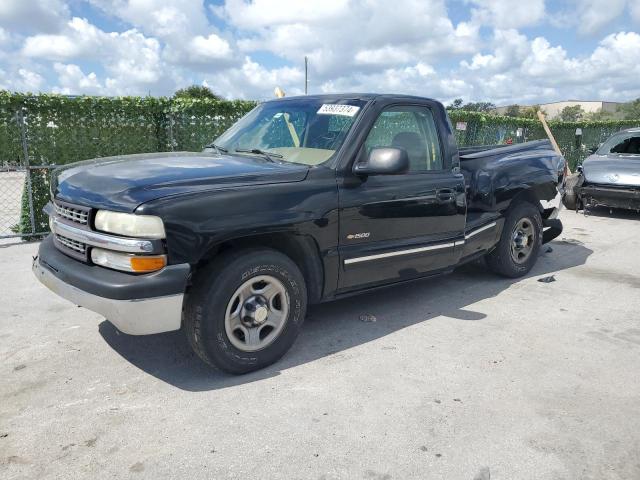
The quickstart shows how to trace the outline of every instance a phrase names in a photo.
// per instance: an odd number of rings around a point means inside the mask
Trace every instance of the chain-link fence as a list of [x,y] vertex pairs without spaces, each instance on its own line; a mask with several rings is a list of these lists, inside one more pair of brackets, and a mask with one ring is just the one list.
[[0,206],[0,235],[3,237],[20,236],[17,232],[17,227],[21,213],[21,198],[25,181],[25,170],[21,168],[19,169],[6,167],[0,170]]
[[[200,99],[181,99],[125,97],[110,98],[98,97],[68,97],[56,95],[25,95],[0,92],[0,238],[13,237],[33,238],[48,232],[48,220],[42,209],[48,200],[50,171],[56,166],[98,157],[147,152],[180,151],[199,151],[255,106],[255,102]],[[537,120],[494,116],[472,112],[454,111],[450,114],[459,144],[463,146],[517,143],[546,137],[543,128]],[[587,156],[591,147],[596,146],[616,131],[640,125],[640,121],[630,122],[550,122],[550,127],[572,169]]]
[[0,92],[0,238],[16,237],[33,238],[48,233],[48,220],[42,209],[48,200],[50,172],[56,166],[93,158],[126,154],[171,151],[198,151],[233,124],[239,118],[255,106],[255,102],[128,97],[118,98],[80,97],[75,98],[53,95],[32,96]]
[[48,222],[42,211],[36,208],[36,198],[45,196],[48,191],[49,170],[55,166],[49,165],[31,165],[29,155],[25,112],[24,108],[13,109],[0,107],[0,149],[4,153],[0,170],[0,238],[23,237],[31,237],[45,234],[48,230]]
[[[541,123],[535,119],[494,116],[475,112],[451,111],[450,115],[459,145],[464,146],[503,144],[508,143],[516,143],[547,138]],[[591,149],[602,143],[613,134],[624,129],[640,126],[640,120],[610,121],[591,122],[593,121],[567,122],[553,120],[548,122],[551,130],[564,156],[573,170],[591,153]]]

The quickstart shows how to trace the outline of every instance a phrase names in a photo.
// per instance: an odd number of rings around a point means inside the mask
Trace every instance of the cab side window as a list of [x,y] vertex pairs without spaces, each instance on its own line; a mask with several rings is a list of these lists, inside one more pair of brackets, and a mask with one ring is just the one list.
[[407,151],[410,163],[410,172],[438,171],[444,169],[436,125],[431,110],[425,107],[417,106],[395,106],[384,110],[379,116],[371,130],[365,142],[365,148],[367,156],[373,147],[393,147],[402,148]]

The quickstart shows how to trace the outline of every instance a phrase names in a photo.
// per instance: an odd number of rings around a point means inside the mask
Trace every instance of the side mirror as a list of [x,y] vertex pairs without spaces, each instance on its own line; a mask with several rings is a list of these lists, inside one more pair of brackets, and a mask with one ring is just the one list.
[[579,165],[576,167],[576,171],[581,174],[582,172],[583,174],[583,166],[581,165]]
[[595,146],[593,146],[588,149],[588,151],[592,154],[593,154],[598,150],[599,146],[597,145]]
[[377,147],[372,149],[366,161],[357,163],[353,166],[353,172],[357,175],[391,175],[402,174],[408,172],[410,167],[409,158],[405,149],[393,147]]

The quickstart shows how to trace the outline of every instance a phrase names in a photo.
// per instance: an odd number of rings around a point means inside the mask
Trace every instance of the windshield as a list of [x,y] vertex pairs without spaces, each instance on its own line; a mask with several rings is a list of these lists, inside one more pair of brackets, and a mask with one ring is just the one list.
[[634,132],[623,132],[613,136],[606,141],[597,151],[597,154],[602,155],[616,154],[625,155],[640,155],[640,131],[636,131]]
[[254,154],[272,154],[275,160],[310,165],[317,165],[326,161],[339,149],[353,123],[365,102],[361,100],[346,99],[334,102],[301,98],[301,99],[266,102],[258,106],[242,118],[214,142],[215,146],[230,152],[241,151],[247,152],[253,150]]

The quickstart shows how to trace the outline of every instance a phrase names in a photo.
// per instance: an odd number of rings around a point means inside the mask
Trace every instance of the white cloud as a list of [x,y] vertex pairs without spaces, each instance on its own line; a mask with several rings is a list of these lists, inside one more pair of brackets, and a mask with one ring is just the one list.
[[296,52],[310,50],[317,47],[319,42],[318,36],[311,25],[299,23],[293,24],[281,25],[276,28],[256,31],[258,32],[250,37],[239,38],[238,42],[239,48],[244,51],[262,50],[266,49],[283,56],[287,55],[291,48],[295,48]]
[[87,0],[101,9],[106,13],[136,27],[146,34],[164,38],[185,35],[189,33],[194,34],[200,34],[207,30],[208,24],[202,0]]
[[[162,56],[166,62],[179,68],[192,68],[199,70],[210,68],[218,69],[230,66],[234,50],[234,46],[229,39],[225,38],[209,25],[203,0],[88,0],[109,15],[131,24],[148,37],[155,38],[161,42]],[[172,72],[173,77],[181,74],[178,72]]]
[[263,99],[273,97],[273,89],[277,86],[282,87],[289,96],[303,93],[304,74],[301,68],[287,67],[268,69],[246,56],[242,66],[225,70],[207,77],[205,81],[215,93],[231,98]]
[[501,29],[515,29],[535,25],[541,22],[545,15],[545,0],[467,0],[468,3],[474,6],[471,11],[474,21]]
[[130,30],[121,34],[115,33],[110,34],[112,50],[106,54],[111,61],[105,65],[106,70],[115,78],[107,78],[106,82],[108,87],[115,89],[120,93],[128,91],[128,85],[137,86],[139,91],[155,84],[160,80],[167,67],[161,64],[160,55],[160,42],[154,38],[147,38],[142,34],[134,30]]
[[68,7],[63,0],[2,0],[0,3],[0,24],[11,30],[50,32],[54,32],[63,26],[66,20],[70,15]]
[[48,59],[64,59],[78,57],[86,50],[80,45],[74,42],[71,37],[63,35],[37,35],[27,39],[22,53],[28,57],[36,57]]
[[524,60],[529,50],[527,38],[515,30],[512,29],[508,30],[495,30],[492,44],[496,50],[491,54],[484,54],[478,53],[473,56],[471,62],[464,60],[461,62],[461,66],[470,70],[486,69],[495,72],[502,72],[511,69],[515,65]]
[[591,34],[596,33],[622,14],[628,1],[626,0],[581,0],[575,12],[578,14],[578,25],[580,33]]
[[398,68],[391,68],[375,73],[358,73],[350,77],[343,77],[327,81],[321,85],[321,91],[325,93],[352,91],[362,91],[378,93],[395,93],[414,94],[443,99],[470,93],[471,87],[462,78],[448,77],[441,77],[431,65],[420,62],[414,65]]
[[[149,37],[135,29],[119,32],[105,32],[85,19],[73,17],[58,34],[38,34],[26,38],[21,53],[28,59],[52,61],[62,64],[71,64],[78,68],[77,61],[98,58],[105,73],[102,83],[98,82],[97,74],[94,82],[90,84],[82,79],[81,73],[71,67],[74,72],[53,68],[59,77],[58,86],[59,91],[79,93],[100,88],[113,94],[136,94],[147,93],[151,90],[157,93],[167,93],[175,89],[177,84],[175,80],[183,77],[182,67],[193,67],[211,69],[214,63],[220,63],[219,68],[229,67],[233,59],[232,48],[228,41],[214,33],[183,38],[173,43],[162,40],[158,37]],[[168,35],[173,31],[167,26],[175,17],[175,9],[167,7],[154,12],[157,32]],[[126,8],[142,10],[141,2],[130,1]]]
[[600,44],[590,57],[587,66],[592,72],[591,76],[599,78],[601,83],[605,83],[613,87],[617,85],[626,89],[633,89],[640,92],[640,86],[638,80],[640,76],[640,34],[633,32],[621,32],[607,36]]
[[53,88],[55,93],[74,94],[81,92],[84,94],[104,94],[104,89],[98,80],[97,76],[93,71],[86,76],[78,65],[70,64],[54,63],[54,69],[58,76],[58,86]]
[[276,1],[270,0],[255,0],[248,2],[241,0],[227,0],[223,6],[212,6],[211,8],[214,13],[232,23],[238,28],[246,30],[252,30],[282,25],[299,24],[321,24],[332,21],[339,21],[348,28],[348,23],[344,21],[349,15],[351,7],[348,0],[280,0]]
[[638,24],[640,24],[640,2],[638,1],[634,1],[630,0],[629,7],[629,8],[633,21],[637,23]]
[[570,29],[576,29],[581,35],[592,36],[599,34],[608,27],[614,26],[624,20],[628,13],[628,17],[633,22],[640,25],[640,0],[566,0],[566,4],[549,19],[550,23],[559,28]]
[[18,71],[21,81],[25,86],[28,91],[36,91],[40,89],[44,82],[44,78],[39,74],[22,68],[18,70]]
[[283,58],[294,64],[300,65],[304,56],[309,56],[313,87],[317,87],[351,71],[352,75],[374,71],[394,65],[413,64],[428,62],[447,56],[456,56],[476,52],[479,27],[466,21],[455,26],[448,17],[444,0],[346,1],[280,1],[256,0],[249,2],[238,0],[228,0],[223,7],[214,8],[215,12],[239,31],[238,47],[244,52],[266,51]]
[[91,24],[85,19],[75,17],[67,23],[67,27],[64,33],[54,34],[39,34],[27,38],[24,45],[23,54],[28,57],[33,57],[60,60],[63,60],[94,55],[100,50],[102,46],[108,39],[108,35]]
[[408,62],[412,58],[404,48],[397,46],[386,45],[382,48],[361,50],[355,53],[355,63],[363,65],[374,65],[387,66],[397,64],[403,64]]
[[4,70],[0,69],[0,90],[5,90],[36,93],[40,91],[44,85],[45,81],[41,74],[25,68],[19,68],[11,74],[7,74]]
[[193,38],[190,43],[190,50],[192,57],[196,59],[211,60],[222,59],[229,58],[232,52],[231,48],[228,42],[215,34],[211,34],[207,37],[199,35]]
[[560,46],[552,46],[545,38],[539,37],[531,41],[529,54],[522,64],[522,71],[537,82],[544,82],[548,81],[555,82],[561,78],[566,82],[570,78],[574,78],[584,64],[575,59],[568,58],[566,50]]
[[[150,87],[155,86],[163,76],[162,72],[166,68],[161,61],[161,45],[157,39],[147,37],[134,29],[123,32],[104,32],[87,21],[76,17],[69,21],[66,28],[61,33],[52,35],[46,33],[26,38],[22,52],[25,57],[58,61],[80,60],[90,58],[100,60],[107,75],[104,82],[107,90],[114,94],[133,93],[146,93]],[[59,76],[59,90],[69,93],[81,93],[85,91],[96,91],[100,85],[95,74],[84,79],[78,66],[74,64],[64,67],[59,63],[54,65],[54,70]]]
[[[544,101],[572,97],[623,99],[640,96],[638,58],[640,34],[614,27],[618,23],[640,22],[640,0],[565,0],[562,7],[544,0],[458,0],[453,3],[441,0],[228,0],[221,6],[207,7],[204,0],[86,0],[114,22],[116,32],[100,28],[90,19],[71,17],[80,4],[67,0],[0,0],[0,88],[54,90],[67,93],[142,94],[171,94],[178,87],[206,82],[215,92],[230,97],[271,98],[274,86],[280,86],[290,95],[304,91],[303,56],[310,57],[310,91],[383,91],[431,96],[445,101],[462,96],[466,100],[488,100],[496,103]],[[577,55],[567,43],[552,43],[542,29],[552,24],[573,32],[603,37],[597,47]],[[536,39],[529,36],[530,26],[538,26]],[[457,8],[455,23],[447,9]],[[33,22],[23,21],[31,15]]]
[[[539,101],[582,97],[612,100],[623,100],[640,96],[640,84],[636,81],[640,76],[640,34],[633,32],[621,32],[606,36],[590,55],[582,57],[571,57],[563,47],[552,44],[542,36],[529,41],[521,35],[500,36],[496,33],[496,41],[502,38],[503,44],[498,43],[492,53],[475,56],[471,62],[462,62],[462,68],[474,72],[474,94],[477,99],[487,98],[496,101]],[[516,49],[516,54],[504,54]]]
[[10,39],[10,35],[7,31],[0,27],[0,47],[4,46],[9,43]]

